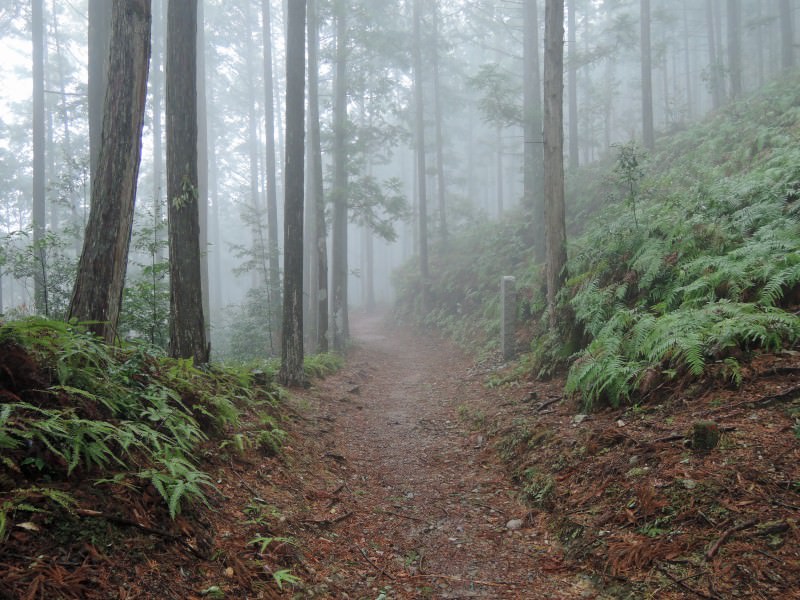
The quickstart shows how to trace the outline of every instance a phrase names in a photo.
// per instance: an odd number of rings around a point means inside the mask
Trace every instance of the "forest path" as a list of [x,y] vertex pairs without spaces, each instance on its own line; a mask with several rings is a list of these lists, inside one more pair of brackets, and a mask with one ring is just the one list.
[[[388,327],[380,317],[361,317],[352,324],[353,348],[343,371],[319,383],[306,397],[318,412],[317,422],[323,423],[317,442],[323,444],[322,456],[335,480],[327,483],[336,491],[325,505],[329,524],[306,551],[315,556],[318,579],[329,582],[326,591],[340,598],[568,598],[597,597],[587,579],[567,574],[558,549],[522,503],[494,449],[486,445],[481,435],[470,432],[463,415],[479,415],[489,392],[481,384],[483,377],[471,371],[474,363],[446,341],[401,327]],[[523,521],[520,529],[506,527],[514,519]]]

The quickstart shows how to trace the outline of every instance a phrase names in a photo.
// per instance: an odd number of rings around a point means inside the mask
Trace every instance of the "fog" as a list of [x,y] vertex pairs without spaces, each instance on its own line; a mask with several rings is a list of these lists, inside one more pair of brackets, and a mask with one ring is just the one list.
[[[545,1],[438,0],[420,2],[421,73],[413,70],[413,2],[317,1],[319,16],[319,108],[329,264],[331,259],[336,124],[335,107],[337,48],[344,43],[346,92],[344,140],[348,206],[347,259],[347,300],[350,311],[392,306],[392,272],[419,253],[419,175],[425,176],[429,243],[434,253],[445,243],[441,225],[445,215],[448,237],[474,225],[518,214],[525,193],[524,160],[526,145],[541,145],[540,124],[526,140],[523,90],[526,68],[541,72]],[[207,206],[206,244],[212,349],[223,357],[275,351],[268,312],[277,300],[268,293],[270,224],[283,249],[283,186],[286,88],[284,3],[248,0],[207,0],[201,4],[207,145],[200,154],[206,158],[208,182],[201,199]],[[16,0],[0,10],[0,229],[3,247],[0,311],[11,317],[35,312],[33,277],[37,269],[47,273],[48,315],[64,316],[89,205],[89,136],[87,90],[87,46],[88,0],[44,2],[46,150],[46,244],[42,266],[31,251],[32,185],[31,97],[32,79],[30,59],[31,3]],[[763,85],[784,67],[779,1],[742,0],[738,25],[726,11],[731,3],[652,0],[650,25],[653,122],[656,136],[678,130],[714,110],[729,97]],[[565,152],[569,173],[602,158],[617,144],[644,138],[641,6],[640,0],[568,0],[566,29]],[[142,319],[164,323],[165,272],[155,267],[165,261],[164,77],[165,0],[152,0],[152,48],[134,228],[123,311],[129,337],[145,336]],[[270,223],[267,207],[268,178],[265,43],[272,54],[277,223]],[[418,78],[424,104],[425,174],[417,173],[414,144],[414,81]],[[536,65],[524,56],[525,27],[536,27]],[[730,77],[732,52],[739,43],[741,90]],[[535,4],[535,24],[525,20],[523,7]],[[271,33],[265,40],[264,18],[269,10]],[[337,29],[338,19],[345,19],[345,39]],[[791,26],[799,12],[791,8]]]

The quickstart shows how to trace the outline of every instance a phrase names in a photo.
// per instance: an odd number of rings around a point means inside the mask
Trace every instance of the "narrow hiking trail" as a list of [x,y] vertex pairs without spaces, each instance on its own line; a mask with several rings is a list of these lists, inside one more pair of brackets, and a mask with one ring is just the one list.
[[598,596],[587,579],[566,572],[558,548],[520,500],[494,450],[461,419],[470,407],[485,403],[488,392],[481,384],[483,376],[472,372],[473,363],[447,341],[385,325],[379,317],[364,317],[353,324],[354,347],[342,372],[319,383],[305,397],[318,412],[320,454],[335,480],[327,483],[335,492],[318,494],[318,499],[328,514],[315,520],[326,525],[305,555],[314,554],[320,579],[327,581],[322,591],[336,598],[575,598]]

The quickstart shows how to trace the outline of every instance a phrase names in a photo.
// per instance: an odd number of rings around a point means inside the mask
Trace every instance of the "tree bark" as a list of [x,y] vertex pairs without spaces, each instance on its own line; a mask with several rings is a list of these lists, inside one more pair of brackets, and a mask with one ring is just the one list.
[[577,37],[576,0],[568,0],[568,79],[569,101],[569,163],[570,169],[575,169],[580,165],[579,152],[578,119],[577,82]]
[[653,107],[652,74],[651,31],[651,17],[650,0],[641,0],[640,4],[641,12],[641,66],[642,88],[642,108],[643,144],[645,148],[652,150],[655,144]]
[[32,212],[34,267],[34,308],[37,313],[47,315],[48,311],[45,284],[46,265],[43,245],[45,229],[45,197],[46,193],[45,176],[45,120],[44,73],[45,54],[44,31],[44,0],[32,0],[33,84],[33,113],[32,117],[33,151],[33,184],[32,195],[33,199]]
[[117,334],[116,329],[121,305],[131,231],[141,150],[141,139],[146,95],[150,42],[151,0],[132,0],[113,4],[112,25],[107,78],[107,91],[104,102],[102,133],[97,172],[93,179],[91,207],[75,284],[68,313],[69,318],[90,322],[88,328],[111,343]]
[[209,251],[208,228],[209,182],[208,163],[208,119],[206,96],[204,13],[202,0],[198,2],[197,15],[196,56],[197,122],[197,153],[199,228],[199,237],[202,301],[202,307],[206,331],[206,340],[210,339],[211,322],[208,255]]
[[546,268],[548,313],[551,328],[556,326],[556,306],[557,296],[566,278],[565,270],[567,257],[566,244],[564,190],[563,139],[563,67],[564,7],[563,0],[546,0],[544,94],[544,177],[546,225]]
[[441,105],[442,101],[441,96],[439,69],[439,10],[437,1],[432,4],[434,32],[432,54],[432,65],[434,93],[434,110],[436,145],[437,190],[438,197],[439,219],[439,227],[442,244],[446,247],[448,238],[444,160],[443,119]]
[[333,199],[334,208],[333,217],[333,290],[331,312],[333,324],[333,346],[336,351],[344,351],[348,336],[348,231],[347,214],[348,210],[347,195],[347,154],[346,141],[347,115],[347,13],[346,1],[338,0],[336,4],[337,33],[335,90],[334,95],[334,130],[333,153],[334,168]]
[[532,240],[535,259],[539,262],[543,261],[545,256],[544,197],[542,191],[542,113],[541,80],[539,61],[539,21],[537,0],[524,0],[523,15],[524,56],[523,63],[524,72],[523,83],[524,141],[524,173],[523,189],[524,205],[526,209],[532,211]]
[[413,0],[413,40],[412,57],[415,116],[416,177],[418,199],[419,261],[422,312],[426,313],[429,309],[429,269],[428,246],[427,204],[424,117],[424,102],[422,84],[421,28],[421,0]]
[[162,72],[165,36],[164,32],[166,0],[156,0],[155,8],[153,12],[151,37],[152,41],[151,79],[153,120],[152,125],[153,149],[153,218],[155,249],[155,260],[161,263],[164,259],[164,251],[161,242],[162,233],[160,228],[163,218],[163,163],[164,159],[163,148],[163,126],[162,122],[164,78]]
[[741,29],[741,4],[740,0],[727,0],[727,27],[728,49],[728,65],[730,76],[730,82],[731,86],[730,91],[731,100],[734,100],[741,96],[743,88],[742,83]]
[[88,67],[88,100],[90,145],[90,188],[98,169],[98,162],[101,144],[104,113],[104,102],[107,84],[109,49],[109,41],[111,34],[112,8],[113,3],[108,0],[89,0]]
[[782,68],[786,70],[794,68],[795,63],[794,56],[794,26],[791,0],[780,0],[781,45]]
[[311,163],[308,167],[311,171],[311,187],[313,202],[307,209],[313,211],[315,237],[316,269],[317,278],[316,285],[316,305],[314,309],[316,313],[316,346],[318,352],[327,352],[329,348],[328,337],[328,282],[327,233],[325,219],[325,201],[324,197],[319,108],[319,62],[319,28],[317,0],[308,0],[308,52],[309,74],[308,79],[309,125],[309,138]]
[[192,358],[196,364],[206,364],[209,359],[209,347],[206,340],[201,277],[197,142],[198,138],[197,115],[197,63],[196,50],[197,0],[172,0],[168,6],[166,74],[166,112],[167,174],[170,268],[170,354],[177,358]]
[[268,283],[272,300],[276,305],[272,313],[272,331],[277,331],[280,324],[279,320],[280,276],[279,259],[277,193],[274,93],[271,11],[270,0],[262,0],[263,59],[265,102],[266,175],[265,181],[267,213],[269,269],[268,274]]
[[286,130],[285,197],[284,222],[284,256],[283,323],[279,380],[283,385],[292,386],[306,385],[303,363],[304,356],[303,339],[303,217],[304,187],[304,104],[305,82],[305,20],[306,0],[290,0],[288,7],[287,43]]

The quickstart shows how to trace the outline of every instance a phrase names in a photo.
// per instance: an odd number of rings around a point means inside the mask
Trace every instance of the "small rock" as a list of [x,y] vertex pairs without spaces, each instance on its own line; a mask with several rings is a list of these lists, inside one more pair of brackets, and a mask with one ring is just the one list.
[[624,427],[626,424],[623,420],[619,419],[621,420],[617,420],[616,425],[619,427]]
[[697,485],[697,482],[691,479],[683,479],[682,482],[684,487],[689,490],[695,489]]
[[588,418],[588,415],[584,414],[578,414],[573,417],[572,422],[576,425],[580,424]]
[[506,527],[508,530],[513,531],[520,530],[523,526],[523,521],[520,519],[512,519],[507,522]]
[[228,578],[232,578],[234,575],[234,569],[231,567],[227,567],[224,572],[225,576]]

